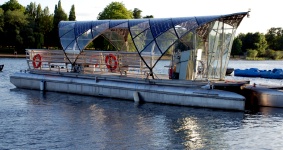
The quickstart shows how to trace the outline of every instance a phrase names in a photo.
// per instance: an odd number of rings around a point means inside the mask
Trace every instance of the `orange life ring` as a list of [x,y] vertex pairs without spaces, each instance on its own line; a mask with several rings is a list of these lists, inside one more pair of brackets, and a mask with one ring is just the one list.
[[110,54],[106,56],[105,61],[107,68],[112,71],[116,69],[118,66],[118,62],[116,56],[112,54]]
[[39,68],[41,66],[42,62],[41,63],[41,58],[40,54],[36,54],[33,58],[33,62],[32,63],[34,68]]

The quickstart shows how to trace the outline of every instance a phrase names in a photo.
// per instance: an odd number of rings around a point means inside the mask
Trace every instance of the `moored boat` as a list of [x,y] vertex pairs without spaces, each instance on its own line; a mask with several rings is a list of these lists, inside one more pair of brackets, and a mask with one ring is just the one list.
[[243,70],[237,69],[235,69],[234,74],[234,76],[252,77],[257,77],[273,79],[283,79],[283,70],[281,69],[274,68],[273,70],[260,70],[257,68],[252,68]]
[[[29,67],[27,71],[16,73],[10,76],[10,80],[16,87],[21,88],[34,89],[44,91],[50,91],[71,93],[87,95],[110,97],[129,100],[177,105],[202,107],[243,111],[245,108],[246,97],[234,92],[216,89],[214,87],[219,87],[219,83],[225,79],[226,70],[228,63],[235,31],[243,18],[249,13],[247,12],[242,12],[233,14],[212,16],[172,18],[168,19],[149,19],[127,20],[68,21],[63,21],[59,23],[59,36],[63,50],[40,50],[30,49],[26,50],[27,56],[27,62]],[[100,35],[106,39],[116,49],[112,51],[84,50],[89,44]],[[163,66],[168,68],[168,74],[160,74],[155,70],[157,65],[165,54],[171,54],[170,66]],[[208,46],[207,43],[209,43],[216,46]],[[216,36],[220,33],[223,36]],[[238,84],[239,87],[245,84]],[[228,84],[224,82],[226,88]]]
[[240,69],[235,69],[234,72],[234,76],[238,76],[249,77],[260,77],[260,71],[256,68],[251,68],[249,69],[242,70]]
[[231,75],[233,73],[234,69],[235,68],[228,67],[226,70],[226,75]]
[[246,85],[245,90],[249,91],[246,93],[250,93],[250,95],[251,101],[249,102],[256,103],[252,105],[255,105],[267,107],[279,107],[283,108],[283,98],[282,100],[283,94],[283,87],[271,87],[264,85],[255,85],[251,86],[247,86]]
[[278,79],[283,79],[283,70],[281,69],[273,68],[275,69],[266,71],[265,70],[260,72],[261,75],[259,76],[263,78]]
[[4,64],[0,65],[0,71],[2,71],[4,67]]

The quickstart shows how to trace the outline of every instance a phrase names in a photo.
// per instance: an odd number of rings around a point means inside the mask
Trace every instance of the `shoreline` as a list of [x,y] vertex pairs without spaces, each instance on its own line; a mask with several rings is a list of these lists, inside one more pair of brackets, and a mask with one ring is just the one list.
[[[0,52],[0,58],[26,58],[26,55],[24,54],[1,54]],[[240,58],[236,57],[237,58],[231,58],[228,60],[235,60],[233,61],[237,60],[241,60],[254,61],[269,61],[267,60],[252,60]],[[164,57],[160,59],[163,60],[169,60],[172,58],[168,56],[162,56]],[[283,61],[281,60],[270,60],[273,61]]]
[[24,54],[0,54],[0,58],[26,58],[26,55]]

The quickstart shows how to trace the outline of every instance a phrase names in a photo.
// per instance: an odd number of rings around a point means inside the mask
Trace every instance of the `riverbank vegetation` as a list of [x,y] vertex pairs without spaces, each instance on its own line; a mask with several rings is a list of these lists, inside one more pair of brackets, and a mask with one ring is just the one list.
[[276,60],[283,59],[283,30],[281,27],[275,28],[273,27],[268,30],[266,34],[260,33],[258,33],[260,32],[243,34],[243,33],[239,34],[234,40],[231,52],[232,58],[236,55],[241,55],[245,58],[249,60]]
[[[75,7],[74,5],[70,8],[69,15],[64,11],[61,4],[61,0],[55,5],[54,13],[50,12],[48,7],[43,7],[35,2],[31,2],[30,4],[25,7],[20,4],[17,0],[10,0],[1,5],[0,1],[0,53],[7,53],[11,54],[15,53],[21,54],[25,54],[25,49],[31,48],[42,49],[40,48],[55,49],[61,49],[60,39],[58,33],[58,25],[60,21],[76,21],[76,16]],[[132,11],[125,8],[124,4],[119,2],[113,2],[105,8],[103,12],[99,13],[97,19],[123,19],[142,18],[141,14],[142,11],[136,8]],[[103,48],[111,48],[109,42],[103,40],[103,38],[98,38],[92,43],[96,46]],[[150,17],[154,17],[151,15],[143,17],[143,18]]]
[[[12,54],[16,53],[21,54],[25,54],[25,49],[31,48],[42,49],[40,48],[55,49],[61,49],[61,46],[58,33],[58,25],[60,21],[76,21],[75,5],[71,7],[68,15],[63,9],[61,4],[61,0],[56,5],[53,13],[50,12],[48,7],[43,7],[35,2],[32,2],[25,7],[19,4],[17,0],[10,0],[2,5],[0,2],[0,53],[8,53]],[[234,40],[231,53],[231,59],[235,58],[237,56],[241,56],[238,58],[253,60],[260,60],[275,59],[273,60],[283,59],[283,30],[281,27],[275,28],[273,27],[268,30],[266,34],[260,33],[259,32],[246,34],[240,33]],[[128,10],[122,2],[112,2],[105,7],[103,11],[98,14],[97,19],[101,20],[106,19],[130,19],[153,18],[153,15],[141,16],[142,11],[137,8],[133,10]],[[87,46],[87,49],[96,49],[111,50],[115,49],[104,37],[100,36]],[[134,49],[134,45],[130,41],[132,40],[128,40],[129,51]],[[125,35],[124,39],[128,39],[130,37]]]

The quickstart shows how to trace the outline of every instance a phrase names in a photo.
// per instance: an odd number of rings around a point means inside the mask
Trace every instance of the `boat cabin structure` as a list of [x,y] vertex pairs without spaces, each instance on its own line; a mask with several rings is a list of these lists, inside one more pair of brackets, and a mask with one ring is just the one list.
[[[28,50],[29,62],[30,69],[41,70],[50,70],[54,67],[59,69],[59,71],[77,72],[89,74],[98,73],[128,75],[131,73],[142,74],[154,78],[165,78],[155,69],[160,60],[169,59],[170,63],[164,66],[168,72],[167,79],[175,79],[192,80],[199,79],[222,80],[225,78],[226,70],[230,56],[231,48],[236,30],[242,20],[249,12],[241,12],[237,13],[224,15],[205,16],[172,18],[160,18],[121,20],[72,21],[61,21],[59,24],[59,35],[63,51],[61,52],[50,50],[46,51],[38,50]],[[111,51],[107,51],[97,48],[94,50],[86,50],[89,44],[98,37],[104,37],[114,49]]]

